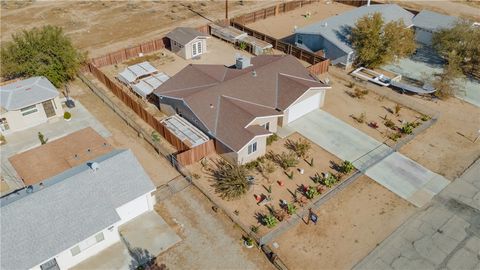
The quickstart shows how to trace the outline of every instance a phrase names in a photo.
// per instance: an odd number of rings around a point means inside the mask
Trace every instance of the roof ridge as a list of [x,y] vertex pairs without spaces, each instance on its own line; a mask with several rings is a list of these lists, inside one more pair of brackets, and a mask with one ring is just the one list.
[[194,64],[196,65],[191,64],[191,66],[195,68],[198,72],[199,71],[204,74],[218,82],[222,82],[218,80],[217,79],[201,70],[202,69],[196,68],[199,66],[208,66],[206,65],[211,66],[217,66],[215,67],[219,66],[224,68],[226,69],[228,68],[223,65],[219,64],[218,65],[216,64],[210,64],[212,65],[204,64]]
[[274,107],[270,107],[265,105],[260,104],[245,100],[229,96],[225,95],[221,95],[227,98],[233,99],[238,101],[241,102],[248,103],[256,106],[263,107],[270,109],[275,109]]
[[317,83],[321,83],[321,82],[311,79],[304,78],[288,74],[284,73],[280,73],[282,72],[278,73],[278,74],[289,77],[303,80]]
[[169,93],[183,91],[190,90],[198,88],[207,87],[217,85],[219,84],[219,82],[215,82],[217,83],[208,84],[197,86],[190,87],[178,89],[173,90],[169,91],[166,91],[159,94],[161,95],[165,93]]

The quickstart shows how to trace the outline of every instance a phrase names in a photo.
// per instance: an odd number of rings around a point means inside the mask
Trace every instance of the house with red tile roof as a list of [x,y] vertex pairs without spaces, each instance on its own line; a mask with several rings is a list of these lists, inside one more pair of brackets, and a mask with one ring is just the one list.
[[331,87],[316,79],[294,56],[284,55],[262,55],[251,58],[239,57],[235,66],[190,64],[155,90],[159,108],[167,114],[178,114],[216,140],[216,152],[231,162],[243,164],[253,160],[265,154],[267,137],[276,132],[278,126],[283,126],[322,106],[324,102],[325,91]]

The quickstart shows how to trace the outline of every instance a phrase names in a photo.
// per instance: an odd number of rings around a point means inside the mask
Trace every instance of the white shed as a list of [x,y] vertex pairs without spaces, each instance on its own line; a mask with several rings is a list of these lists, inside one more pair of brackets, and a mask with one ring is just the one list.
[[197,57],[207,52],[207,44],[206,40],[210,37],[209,35],[196,30],[192,28],[182,27],[178,27],[173,30],[165,36],[170,39],[170,44],[172,52],[173,52],[185,59],[189,59]]

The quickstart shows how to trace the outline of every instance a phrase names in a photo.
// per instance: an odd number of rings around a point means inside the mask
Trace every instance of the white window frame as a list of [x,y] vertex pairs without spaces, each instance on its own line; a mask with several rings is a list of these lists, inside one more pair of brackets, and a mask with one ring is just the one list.
[[38,112],[37,105],[35,104],[33,105],[32,105],[25,107],[21,109],[20,110],[22,114],[22,116],[24,116],[34,113]]
[[248,145],[248,150],[247,148],[248,155],[255,153],[257,150],[257,142],[253,142],[252,144]]
[[202,48],[202,43],[201,41],[197,41],[192,44],[192,57],[194,57],[202,54],[203,53]]
[[262,126],[267,130],[269,130],[269,126],[270,122],[268,122],[263,125]]

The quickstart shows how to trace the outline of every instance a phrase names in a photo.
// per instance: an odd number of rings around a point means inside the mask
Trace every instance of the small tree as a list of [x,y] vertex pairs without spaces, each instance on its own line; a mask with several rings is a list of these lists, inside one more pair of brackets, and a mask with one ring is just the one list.
[[435,95],[440,98],[445,99],[453,96],[460,91],[460,87],[457,82],[457,79],[463,76],[462,71],[460,66],[461,60],[460,56],[453,52],[448,53],[448,63],[444,67],[442,73],[436,76],[435,80],[433,81],[433,85],[436,90]]
[[239,198],[247,192],[248,186],[248,182],[246,178],[247,174],[247,171],[244,166],[240,166],[233,164],[231,164],[224,160],[219,159],[216,163],[216,168],[212,170],[212,174],[215,180],[213,187],[215,187],[215,192],[220,193],[220,197],[224,199],[230,200]]
[[372,15],[366,15],[358,19],[350,34],[350,41],[356,52],[356,64],[359,65],[374,68],[394,60],[398,57],[404,57],[410,55],[415,51],[416,47],[413,30],[406,27],[403,21],[393,21],[385,24],[381,14],[377,12]]
[[79,69],[84,61],[86,55],[79,52],[73,45],[70,39],[64,33],[62,28],[48,25],[41,28],[34,28],[31,30],[25,30],[18,34],[13,34],[13,40],[5,44],[1,49],[0,56],[2,68],[1,71],[1,76],[7,79],[11,79],[19,77],[40,76],[44,76],[50,80],[56,87],[60,87],[66,82],[73,79]]

